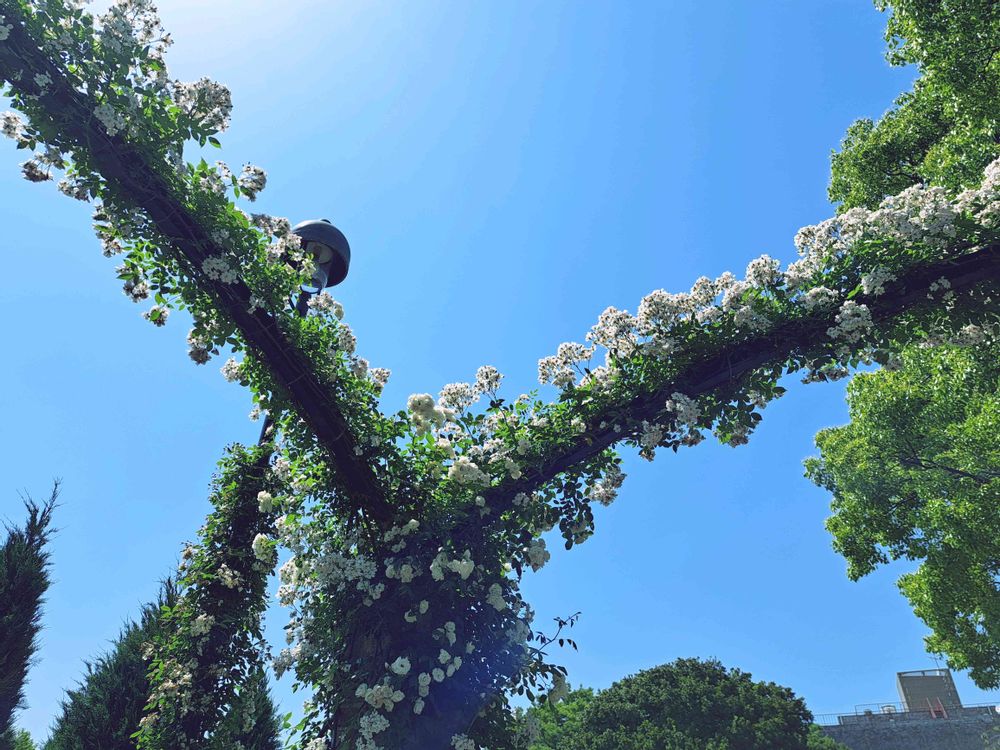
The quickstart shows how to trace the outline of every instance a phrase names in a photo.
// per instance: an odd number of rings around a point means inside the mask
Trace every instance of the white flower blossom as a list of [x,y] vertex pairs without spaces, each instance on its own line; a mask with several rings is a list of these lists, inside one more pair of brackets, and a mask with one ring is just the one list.
[[588,494],[591,499],[596,500],[604,506],[608,506],[617,498],[619,490],[625,478],[625,474],[621,470],[618,465],[614,464],[606,469],[602,478],[593,485]]
[[235,589],[239,587],[240,583],[240,577],[238,573],[227,566],[224,563],[219,570],[217,576],[222,585],[230,589]]
[[266,174],[264,170],[259,167],[248,164],[243,167],[241,174],[237,180],[237,183],[242,193],[245,194],[250,201],[254,201],[259,193],[263,190],[266,184]]
[[679,392],[673,392],[670,399],[665,404],[666,409],[674,412],[678,424],[694,426],[700,417],[700,409],[698,406],[697,401]]
[[553,705],[564,699],[569,694],[569,687],[565,678],[560,672],[556,672],[553,677],[553,685],[548,694],[547,699],[549,703]]
[[157,327],[161,327],[165,325],[170,314],[170,309],[162,305],[157,305],[142,313],[143,318],[151,322]]
[[827,335],[836,340],[840,340],[850,344],[856,343],[874,326],[869,309],[866,305],[856,303],[852,300],[847,300],[841,307],[840,311],[835,318],[837,325],[828,328]]
[[499,387],[503,376],[495,367],[483,365],[477,370],[475,387],[478,392],[483,393],[494,393]]
[[664,431],[661,426],[644,420],[642,424],[642,432],[639,439],[639,444],[641,448],[640,455],[648,460],[652,460],[656,448],[664,437]]
[[823,286],[819,286],[810,289],[802,296],[802,304],[806,311],[810,312],[827,308],[836,302],[838,298],[837,293],[830,289]]
[[508,605],[503,596],[502,588],[499,584],[495,583],[490,586],[488,593],[487,602],[497,610],[502,612],[508,608]]
[[215,619],[212,615],[203,613],[194,618],[191,623],[190,632],[192,636],[197,637],[207,634],[211,629],[215,623]]
[[257,496],[258,502],[258,508],[261,513],[270,513],[273,509],[275,504],[273,496],[268,491],[260,491]]
[[227,284],[235,283],[239,278],[238,272],[233,268],[228,259],[220,256],[208,256],[202,263],[202,271],[209,279]]
[[[389,727],[390,723],[388,719],[380,714],[373,712],[362,717],[359,723],[359,729],[363,737],[370,740],[373,736],[380,733]],[[370,746],[367,750],[374,750],[374,746]]]
[[360,358],[353,358],[350,365],[351,372],[357,379],[364,379],[368,372],[369,363],[366,359]]
[[410,420],[417,434],[425,434],[435,428],[442,428],[453,415],[452,411],[444,407],[435,405],[433,397],[429,394],[413,394],[408,398],[407,408],[410,413]]
[[307,304],[309,308],[318,312],[331,314],[339,320],[343,319],[344,313],[343,305],[328,293],[324,291],[310,297]]
[[[0,131],[4,136],[19,141],[25,140],[25,124],[23,119],[16,113],[11,111],[7,111],[0,114]],[[0,16],[1,21],[3,16]]]
[[391,370],[384,368],[371,368],[369,371],[369,377],[379,392],[385,387],[391,375]]
[[956,346],[964,347],[975,346],[980,344],[987,340],[987,332],[982,327],[972,324],[968,324],[962,328],[954,335],[950,339],[950,343]]
[[238,382],[243,376],[243,371],[242,364],[238,362],[234,359],[230,358],[223,366],[220,371],[227,382]]
[[861,276],[861,282],[862,290],[865,295],[879,296],[885,292],[883,285],[896,279],[895,275],[890,272],[885,268],[880,266]]
[[617,356],[626,357],[632,353],[636,346],[636,338],[634,332],[637,319],[627,312],[609,306],[600,316],[596,324],[587,335],[589,341],[605,346],[608,350]]
[[746,282],[752,287],[760,289],[766,288],[775,284],[782,277],[779,271],[780,263],[776,260],[767,255],[763,255],[758,258],[750,262],[746,270]]
[[409,673],[411,666],[410,662],[407,658],[400,656],[390,665],[391,671],[397,675],[404,676]]
[[396,703],[402,701],[405,696],[401,691],[394,689],[391,685],[385,684],[381,684],[367,689],[364,693],[364,700],[370,705],[377,710],[381,710],[392,711]]
[[94,113],[95,117],[101,122],[109,136],[114,136],[125,128],[126,122],[124,118],[113,106],[108,103],[102,103],[95,108]]
[[255,537],[252,543],[252,549],[254,554],[257,559],[263,562],[270,562],[274,556],[274,551],[271,545],[270,539],[264,534],[258,533]]
[[452,464],[449,468],[448,474],[448,478],[459,484],[473,484],[482,485],[489,484],[489,478],[479,467],[466,456],[459,456]]
[[551,556],[547,550],[545,540],[540,538],[535,538],[530,545],[523,550],[528,562],[533,571],[537,572],[547,563]]
[[224,131],[228,126],[232,108],[231,94],[227,88],[207,78],[203,78],[193,83],[175,82],[173,88],[174,100],[192,119],[203,127],[211,130]]
[[31,159],[21,164],[22,176],[27,180],[33,182],[43,182],[51,179],[51,174],[49,170],[43,167],[37,159]]
[[459,411],[464,411],[474,404],[480,395],[475,387],[468,383],[459,382],[445,385],[439,393],[439,402],[441,406]]
[[209,341],[196,334],[195,330],[191,330],[188,335],[187,340],[189,348],[189,357],[197,364],[204,364],[211,358],[213,351],[213,346]]

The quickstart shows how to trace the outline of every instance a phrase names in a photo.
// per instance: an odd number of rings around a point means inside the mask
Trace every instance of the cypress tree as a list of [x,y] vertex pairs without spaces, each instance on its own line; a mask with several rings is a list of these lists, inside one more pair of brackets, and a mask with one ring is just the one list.
[[[68,691],[50,737],[44,746],[45,750],[134,750],[135,742],[131,737],[139,728],[149,694],[147,647],[164,626],[161,610],[176,603],[176,588],[171,580],[163,584],[157,601],[143,606],[137,621],[126,623],[111,651],[86,664],[86,672],[78,688]],[[225,741],[227,748],[239,748],[238,742],[246,750],[279,750],[279,721],[267,685],[266,677],[262,668],[241,695],[240,703],[231,709]]]
[[40,621],[43,596],[49,585],[49,555],[46,544],[52,531],[50,524],[58,493],[58,483],[49,500],[40,506],[28,499],[25,503],[29,516],[23,527],[6,525],[7,536],[0,550],[0,750],[11,750],[17,746],[18,734],[13,727],[13,713],[24,705],[24,685],[28,671],[38,647],[37,636],[41,626]]

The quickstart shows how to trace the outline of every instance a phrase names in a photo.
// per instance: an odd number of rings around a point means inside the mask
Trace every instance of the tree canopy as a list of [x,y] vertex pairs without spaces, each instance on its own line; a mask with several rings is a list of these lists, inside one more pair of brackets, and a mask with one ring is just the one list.
[[[139,731],[150,692],[148,673],[152,643],[170,629],[171,623],[165,615],[176,602],[176,587],[168,580],[164,585],[158,600],[142,607],[138,620],[126,624],[111,650],[87,665],[86,674],[77,689],[69,690],[43,750],[134,750],[134,734]],[[219,745],[226,748],[241,747],[245,750],[278,750],[280,725],[267,685],[266,675],[261,668],[244,686],[239,703],[231,713],[231,719],[220,733]]]
[[36,746],[29,733],[25,730],[12,730],[13,737],[11,744],[13,750],[36,750]]
[[860,206],[875,208],[883,198],[918,183],[939,185],[955,192],[976,183],[984,166],[1000,155],[1000,119],[993,104],[1000,94],[1000,61],[995,54],[1000,47],[1000,10],[991,0],[877,0],[876,5],[890,13],[887,24],[888,60],[895,65],[916,65],[920,73],[911,90],[901,95],[890,110],[876,122],[866,118],[856,121],[847,131],[840,151],[833,154],[829,198],[841,204],[841,211]]
[[538,706],[533,706],[527,713],[524,719],[524,725],[531,727],[531,735],[535,738],[530,742],[529,750],[559,750],[564,747],[568,750],[574,746],[581,732],[584,713],[593,703],[595,694],[592,688],[578,688],[570,690],[564,698],[557,702],[547,701]]
[[818,731],[811,722],[812,715],[790,689],[771,683],[753,681],[751,675],[736,669],[728,669],[716,660],[679,659],[674,662],[643,671],[622,680],[595,695],[591,689],[573,690],[560,705],[545,705],[529,710],[526,721],[537,735],[529,750],[773,750],[836,750],[841,747]]
[[[893,368],[856,376],[848,391],[851,425],[819,433],[820,458],[807,462],[807,476],[833,493],[833,515],[828,523],[836,548],[848,559],[848,575],[855,580],[892,559],[920,560],[919,569],[900,578],[899,587],[931,632],[927,648],[947,657],[952,668],[969,669],[971,678],[983,689],[1000,685],[1000,599],[995,580],[998,573],[995,469],[998,457],[995,427],[998,380],[995,338],[975,336],[946,342],[934,338],[906,350]],[[830,195],[844,210],[876,204],[887,195],[921,182],[957,191],[975,182],[978,171],[1000,153],[1000,128],[994,104],[1000,91],[1000,11],[995,3],[967,0],[943,2],[905,1],[879,3],[891,12],[886,33],[891,63],[919,65],[920,78],[877,123],[863,119],[851,125],[840,152],[833,155]]]
[[953,667],[970,669],[972,678],[982,687],[1000,686],[1000,596],[996,582],[1000,567],[1000,367],[995,346],[949,347],[908,349],[898,370],[857,375],[848,388],[851,424],[823,431],[816,436],[821,457],[807,461],[807,476],[833,493],[833,516],[827,521],[836,549],[847,558],[850,578],[857,579],[892,559],[919,560],[918,570],[901,576],[898,586],[933,633],[926,639],[929,649],[947,655]]

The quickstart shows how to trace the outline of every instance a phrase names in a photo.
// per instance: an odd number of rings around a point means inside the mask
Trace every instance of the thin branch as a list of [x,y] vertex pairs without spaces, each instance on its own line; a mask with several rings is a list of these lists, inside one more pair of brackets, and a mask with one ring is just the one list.
[[961,478],[970,479],[978,483],[984,485],[989,483],[1000,476],[1000,472],[994,471],[987,472],[983,474],[972,473],[959,469],[928,459],[922,459],[918,455],[914,454],[910,456],[899,456],[900,465],[910,468],[915,468],[927,470],[939,470],[954,476]]

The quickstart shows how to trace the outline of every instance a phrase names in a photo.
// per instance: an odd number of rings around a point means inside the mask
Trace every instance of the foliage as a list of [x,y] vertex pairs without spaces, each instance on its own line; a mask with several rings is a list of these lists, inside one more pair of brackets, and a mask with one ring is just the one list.
[[[900,579],[900,587],[932,632],[927,648],[947,656],[952,667],[970,669],[973,680],[983,688],[1000,685],[1000,640],[997,629],[1000,602],[992,580],[996,547],[990,536],[992,486],[987,475],[962,476],[960,466],[979,463],[996,448],[974,423],[988,421],[997,381],[988,356],[998,351],[993,339],[975,338],[957,343],[986,348],[981,351],[908,352],[901,372],[860,376],[850,391],[852,426],[819,434],[822,459],[808,463],[808,475],[834,493],[834,515],[828,523],[838,548],[848,560],[850,577],[858,578],[890,559],[922,560],[919,570]],[[984,0],[890,0],[878,4],[891,12],[886,34],[892,64],[917,64],[921,73],[913,88],[877,124],[860,120],[850,128],[840,153],[834,155],[830,194],[846,208],[877,203],[883,196],[920,181],[955,189],[975,183],[978,172],[1000,152],[1000,127],[994,106],[1000,91],[1000,7]]]
[[29,516],[22,527],[7,526],[7,536],[0,550],[0,746],[6,750],[5,744],[21,740],[20,736],[15,736],[12,722],[14,711],[23,706],[23,689],[28,669],[37,650],[37,636],[40,629],[40,616],[43,597],[49,585],[49,553],[46,546],[52,531],[50,525],[58,494],[58,483],[47,502],[40,506],[28,499],[25,504]]
[[[788,689],[772,683],[754,682],[749,674],[736,669],[730,671],[714,660],[680,659],[674,662],[641,672],[618,682],[589,700],[583,700],[574,721],[575,731],[567,727],[562,737],[564,744],[551,746],[560,750],[642,750],[655,748],[665,750],[769,750],[778,747],[788,750],[806,750],[811,717],[803,702]],[[535,713],[543,727],[544,709]]]
[[[138,731],[150,690],[147,674],[150,661],[149,648],[151,641],[164,631],[166,623],[162,613],[177,605],[177,591],[169,580],[164,585],[157,602],[143,606],[137,621],[126,624],[110,652],[87,664],[87,672],[80,687],[68,692],[44,750],[86,750],[97,747],[107,750],[134,750],[135,744],[132,736]],[[279,724],[263,673],[258,673],[245,692],[245,699],[253,707],[245,712],[242,705],[231,714],[240,719],[242,724],[224,733],[232,743],[240,742],[246,750],[278,750]],[[247,713],[252,717],[244,729],[241,721]]]
[[827,521],[836,549],[847,558],[850,578],[857,579],[892,559],[920,560],[918,570],[901,576],[898,586],[933,633],[927,638],[928,649],[947,655],[951,667],[970,670],[974,681],[983,688],[1000,686],[1000,596],[995,583],[1000,564],[1000,369],[997,345],[912,349],[904,355],[901,369],[858,375],[848,388],[851,424],[823,431],[816,437],[821,456],[807,462],[807,476],[833,493],[833,516]]
[[808,750],[849,750],[848,748],[823,733],[819,725],[814,724],[810,726],[807,741],[807,746]]
[[564,699],[556,703],[547,702],[529,709],[524,721],[533,724],[535,738],[528,750],[571,750],[581,731],[584,713],[594,701],[595,693],[591,688],[578,688],[569,692]]
[[[994,581],[997,568],[994,511],[997,489],[989,462],[996,459],[997,445],[987,426],[994,416],[998,384],[992,360],[999,350],[994,340],[957,340],[966,348],[932,352],[913,348],[904,355],[902,371],[859,376],[849,391],[852,425],[817,435],[822,457],[807,464],[808,476],[834,493],[833,516],[828,523],[838,549],[848,560],[848,573],[854,580],[893,558],[921,561],[916,572],[900,577],[899,585],[916,612],[931,629],[927,648],[947,656],[951,667],[971,669],[971,678],[983,689],[1000,685],[1000,602]],[[877,124],[860,120],[851,127],[840,153],[834,155],[830,194],[846,208],[877,203],[885,195],[921,181],[954,189],[975,183],[977,172],[1000,153],[1000,128],[995,105],[1000,89],[1000,7],[981,0],[890,0],[879,5],[892,11],[886,33],[890,63],[918,65],[921,78]]]
[[131,750],[135,746],[130,736],[136,732],[148,698],[149,686],[146,676],[150,659],[143,652],[156,631],[163,627],[160,610],[176,602],[176,589],[169,580],[164,585],[156,602],[143,606],[138,619],[125,625],[112,650],[86,665],[86,673],[80,686],[67,692],[49,738],[44,746],[45,750],[79,750],[99,746],[112,750]]
[[884,198],[917,183],[935,184],[956,191],[976,183],[983,167],[1000,155],[1000,119],[994,105],[1000,95],[1000,10],[992,0],[876,0],[880,9],[892,11],[886,29],[889,62],[896,65],[917,64],[920,74],[911,91],[899,96],[894,107],[876,123],[869,119],[857,120],[848,130],[839,152],[833,153],[830,199],[841,202],[842,211],[857,206],[875,207]]
[[[694,735],[689,727],[676,725],[673,709],[663,714],[664,707],[697,705],[707,725],[715,725],[716,733],[727,731],[726,723],[732,724],[725,711],[727,704],[732,708],[730,697],[713,682],[721,675],[723,680],[742,683],[750,677],[737,671],[728,672],[715,662],[701,662],[697,660],[681,660],[656,669],[684,675],[682,679],[671,682],[655,679],[655,669],[623,680],[618,686],[629,684],[630,695],[609,699],[587,687],[570,691],[565,699],[555,704],[548,702],[533,706],[518,720],[518,731],[508,745],[517,748],[520,735],[531,735],[529,750],[579,750],[592,747],[605,747],[604,738],[616,748],[638,747],[659,750],[692,747],[716,747],[748,748],[756,746],[715,738],[705,744],[703,726]],[[607,700],[613,700],[619,708],[624,701],[630,710],[645,705],[650,709],[633,733],[627,731],[606,733],[606,727],[596,726],[588,717],[595,704],[601,706]],[[750,702],[777,697],[778,703],[790,698],[792,708],[798,710],[802,703],[776,686],[752,683]],[[817,724],[807,726],[806,750],[845,750],[842,745],[823,734]],[[651,678],[640,691],[633,690],[636,680]],[[771,707],[765,706],[765,714],[769,715]]]
[[28,732],[24,730],[9,729],[8,731],[0,735],[0,748],[16,750],[36,750],[36,746]]
[[200,531],[200,543],[185,548],[178,576],[177,595],[164,603],[149,634],[148,648],[152,657],[149,666],[150,689],[142,692],[149,697],[147,715],[139,724],[141,736],[175,746],[205,747],[200,741],[209,725],[215,733],[212,747],[229,748],[233,733],[252,730],[262,715],[267,723],[271,710],[261,667],[261,616],[265,608],[266,580],[273,568],[275,555],[271,544],[259,545],[257,538],[273,532],[274,511],[260,512],[260,495],[273,485],[268,466],[272,450],[267,444],[250,449],[234,445],[221,463],[212,494],[213,511]]
[[388,374],[362,360],[340,304],[324,293],[314,298],[304,318],[290,309],[289,298],[311,275],[310,249],[290,233],[288,221],[244,213],[234,201],[257,198],[265,177],[255,166],[236,177],[224,163],[186,163],[185,144],[216,145],[232,108],[226,88],[206,79],[190,84],[169,79],[164,56],[168,42],[149,0],[120,0],[96,18],[63,0],[0,0],[0,72],[17,111],[2,116],[3,132],[32,153],[23,174],[37,183],[63,173],[59,188],[70,197],[96,202],[95,227],[106,255],[120,256],[119,276],[131,298],[156,302],[145,314],[154,325],[165,325],[171,310],[187,310],[194,318],[189,355],[200,365],[228,346],[239,357],[224,364],[223,375],[250,388],[254,402],[274,420],[267,447],[237,450],[224,464],[213,498],[216,508],[189,554],[166,636],[154,639],[149,710],[138,739],[143,750],[215,741],[235,711],[239,687],[258,667],[264,585],[280,545],[293,553],[281,570],[280,601],[290,608],[289,645],[274,661],[277,672],[294,669],[298,686],[312,690],[298,742],[309,749],[488,745],[505,730],[511,692],[556,698],[564,691],[564,670],[547,662],[553,640],[533,630],[532,611],[519,592],[521,576],[548,561],[544,533],[558,527],[568,549],[594,533],[592,502],[611,503],[624,479],[614,448],[625,443],[652,460],[657,448],[695,445],[708,430],[734,447],[746,442],[786,372],[805,371],[807,381],[838,379],[861,362],[889,362],[897,348],[915,339],[981,336],[997,311],[1000,163],[990,163],[979,186],[957,195],[940,188],[909,188],[868,210],[859,208],[801,231],[795,240],[802,258],[784,269],[767,255],[750,262],[743,280],[731,274],[697,280],[689,293],[651,292],[635,313],[608,308],[581,344],[568,342],[539,363],[539,380],[557,387],[555,401],[530,392],[512,401],[501,394],[501,373],[484,365],[473,383],[451,383],[439,395],[413,394],[404,410],[383,414],[377,399]]
[[236,698],[233,710],[229,712],[220,727],[219,734],[222,739],[219,743],[220,747],[241,747],[245,750],[279,750],[282,746],[280,735],[283,724],[269,690],[266,671],[262,668],[258,668],[250,674],[246,683]]

